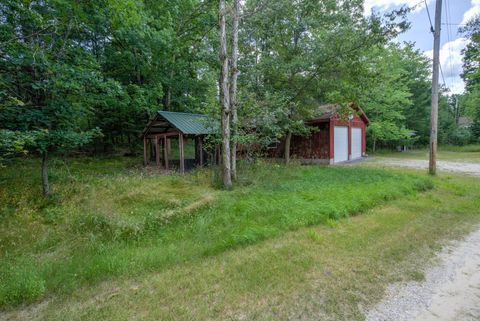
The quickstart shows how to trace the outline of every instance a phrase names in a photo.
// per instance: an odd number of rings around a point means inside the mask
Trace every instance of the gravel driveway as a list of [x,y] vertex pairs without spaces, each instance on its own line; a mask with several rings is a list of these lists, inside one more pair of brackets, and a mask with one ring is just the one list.
[[391,285],[388,289],[384,300],[367,313],[366,321],[470,321],[480,321],[480,230],[477,230],[462,241],[456,241],[445,247],[438,256],[439,264],[426,272],[426,278],[424,282],[414,282]]
[[[437,161],[437,167],[439,171],[452,172],[460,173],[468,175],[480,177],[480,163],[457,162],[451,161]],[[421,169],[428,169],[428,160],[401,159],[391,158],[380,158],[376,160],[378,163],[390,166],[396,166],[412,168]]]
[[[404,284],[394,284],[389,287],[383,301],[370,310],[366,317],[366,321],[480,321],[480,228],[462,241],[453,242],[444,248],[438,255],[438,264],[424,273],[426,277],[424,282],[412,282]],[[437,161],[437,167],[439,171],[460,173],[461,174],[480,177],[480,164],[476,163],[445,161]],[[423,169],[428,169],[428,161],[424,160],[381,158],[376,162],[389,166],[396,166]]]

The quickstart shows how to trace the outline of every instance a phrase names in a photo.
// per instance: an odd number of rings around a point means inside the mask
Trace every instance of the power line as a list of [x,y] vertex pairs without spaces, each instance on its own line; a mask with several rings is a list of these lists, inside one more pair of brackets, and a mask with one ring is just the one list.
[[[451,27],[449,21],[450,17],[451,19],[450,5],[448,0],[445,0],[446,9],[445,12],[447,27],[447,36],[449,45],[448,46],[449,53],[449,57],[448,61],[450,66],[450,76],[453,76],[454,70],[452,60],[453,53],[452,51],[451,44],[450,46],[452,36],[451,35]],[[453,86],[452,82],[451,85]]]
[[434,28],[432,22],[430,13],[426,0],[424,0],[424,3],[427,11],[428,17],[430,24],[430,30],[433,34],[434,32]]
[[455,26],[466,26],[466,24],[456,23],[442,23],[442,25]]
[[445,78],[444,76],[442,67],[440,63],[439,62],[439,66],[442,78],[443,84],[447,89],[446,81],[445,83]]

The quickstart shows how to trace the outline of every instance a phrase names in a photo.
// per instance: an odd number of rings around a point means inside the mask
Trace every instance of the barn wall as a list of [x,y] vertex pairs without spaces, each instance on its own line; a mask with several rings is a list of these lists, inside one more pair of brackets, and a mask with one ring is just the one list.
[[293,136],[291,144],[291,151],[292,157],[296,158],[305,159],[329,159],[329,127],[328,123],[322,123],[314,126],[318,130],[307,137],[297,136]]
[[[304,159],[329,159],[329,123],[321,123],[311,126],[316,128],[316,131],[307,136],[293,136],[291,142],[291,146],[290,150],[291,154],[291,158]],[[268,152],[269,157],[279,158],[283,158],[285,142],[283,138],[276,148],[271,148]]]
[[[318,123],[309,125],[317,128],[317,131],[308,136],[293,136],[291,143],[291,157],[299,159],[308,160],[318,159],[319,160],[327,160],[331,163],[333,163],[334,153],[334,143],[333,130],[334,126],[345,126],[349,127],[349,158],[351,154],[351,144],[350,140],[351,134],[351,128],[358,127],[362,129],[362,156],[366,156],[366,125],[362,117],[356,116],[350,121],[337,115],[328,120]],[[267,152],[268,157],[277,158],[284,158],[284,140],[283,138],[276,147],[269,148]]]

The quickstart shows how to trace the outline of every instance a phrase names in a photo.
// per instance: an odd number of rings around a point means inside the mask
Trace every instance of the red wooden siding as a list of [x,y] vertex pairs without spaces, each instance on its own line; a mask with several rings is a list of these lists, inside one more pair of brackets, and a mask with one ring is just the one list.
[[[316,130],[308,136],[292,136],[290,153],[292,158],[305,159],[329,159],[330,134],[328,121],[327,122],[316,124],[311,126],[316,128]],[[271,149],[268,153],[270,157],[282,158],[284,155],[284,140],[282,140],[275,149]]]
[[[338,116],[335,116],[329,119],[325,119],[315,120],[309,123],[311,126],[316,128],[316,130],[308,136],[293,136],[291,143],[291,157],[294,158],[307,160],[310,159],[327,160],[333,163],[334,153],[334,126],[347,126],[349,141],[348,146],[349,160],[351,157],[351,128],[362,128],[362,156],[366,156],[366,125],[364,120],[360,117],[356,116],[350,121],[347,120]],[[276,148],[269,149],[268,154],[269,157],[282,158],[284,157],[284,140],[281,141]]]

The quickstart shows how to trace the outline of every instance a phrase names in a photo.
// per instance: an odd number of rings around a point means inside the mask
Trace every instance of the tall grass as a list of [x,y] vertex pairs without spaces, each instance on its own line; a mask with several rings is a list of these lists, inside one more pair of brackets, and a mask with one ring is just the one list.
[[446,151],[456,152],[463,153],[476,153],[480,152],[480,144],[469,144],[471,145],[458,146],[450,145],[446,145],[440,146],[440,149]]
[[[432,181],[425,177],[370,168],[284,166],[262,162],[241,167],[242,176],[234,191],[226,192],[214,188],[215,174],[210,170],[201,170],[182,177],[178,176],[153,175],[132,166],[135,162],[116,159],[82,159],[71,162],[68,171],[60,161],[52,168],[52,183],[56,192],[56,198],[47,201],[40,199],[34,161],[28,161],[1,172],[0,195],[5,201],[1,203],[0,244],[2,264],[0,268],[0,305],[5,307],[35,300],[49,293],[65,292],[115,276],[158,270],[187,261],[194,260],[276,236],[286,231],[316,224],[332,224],[333,220],[362,212],[391,199],[432,188]],[[19,170],[32,174],[20,177],[14,173]]]

